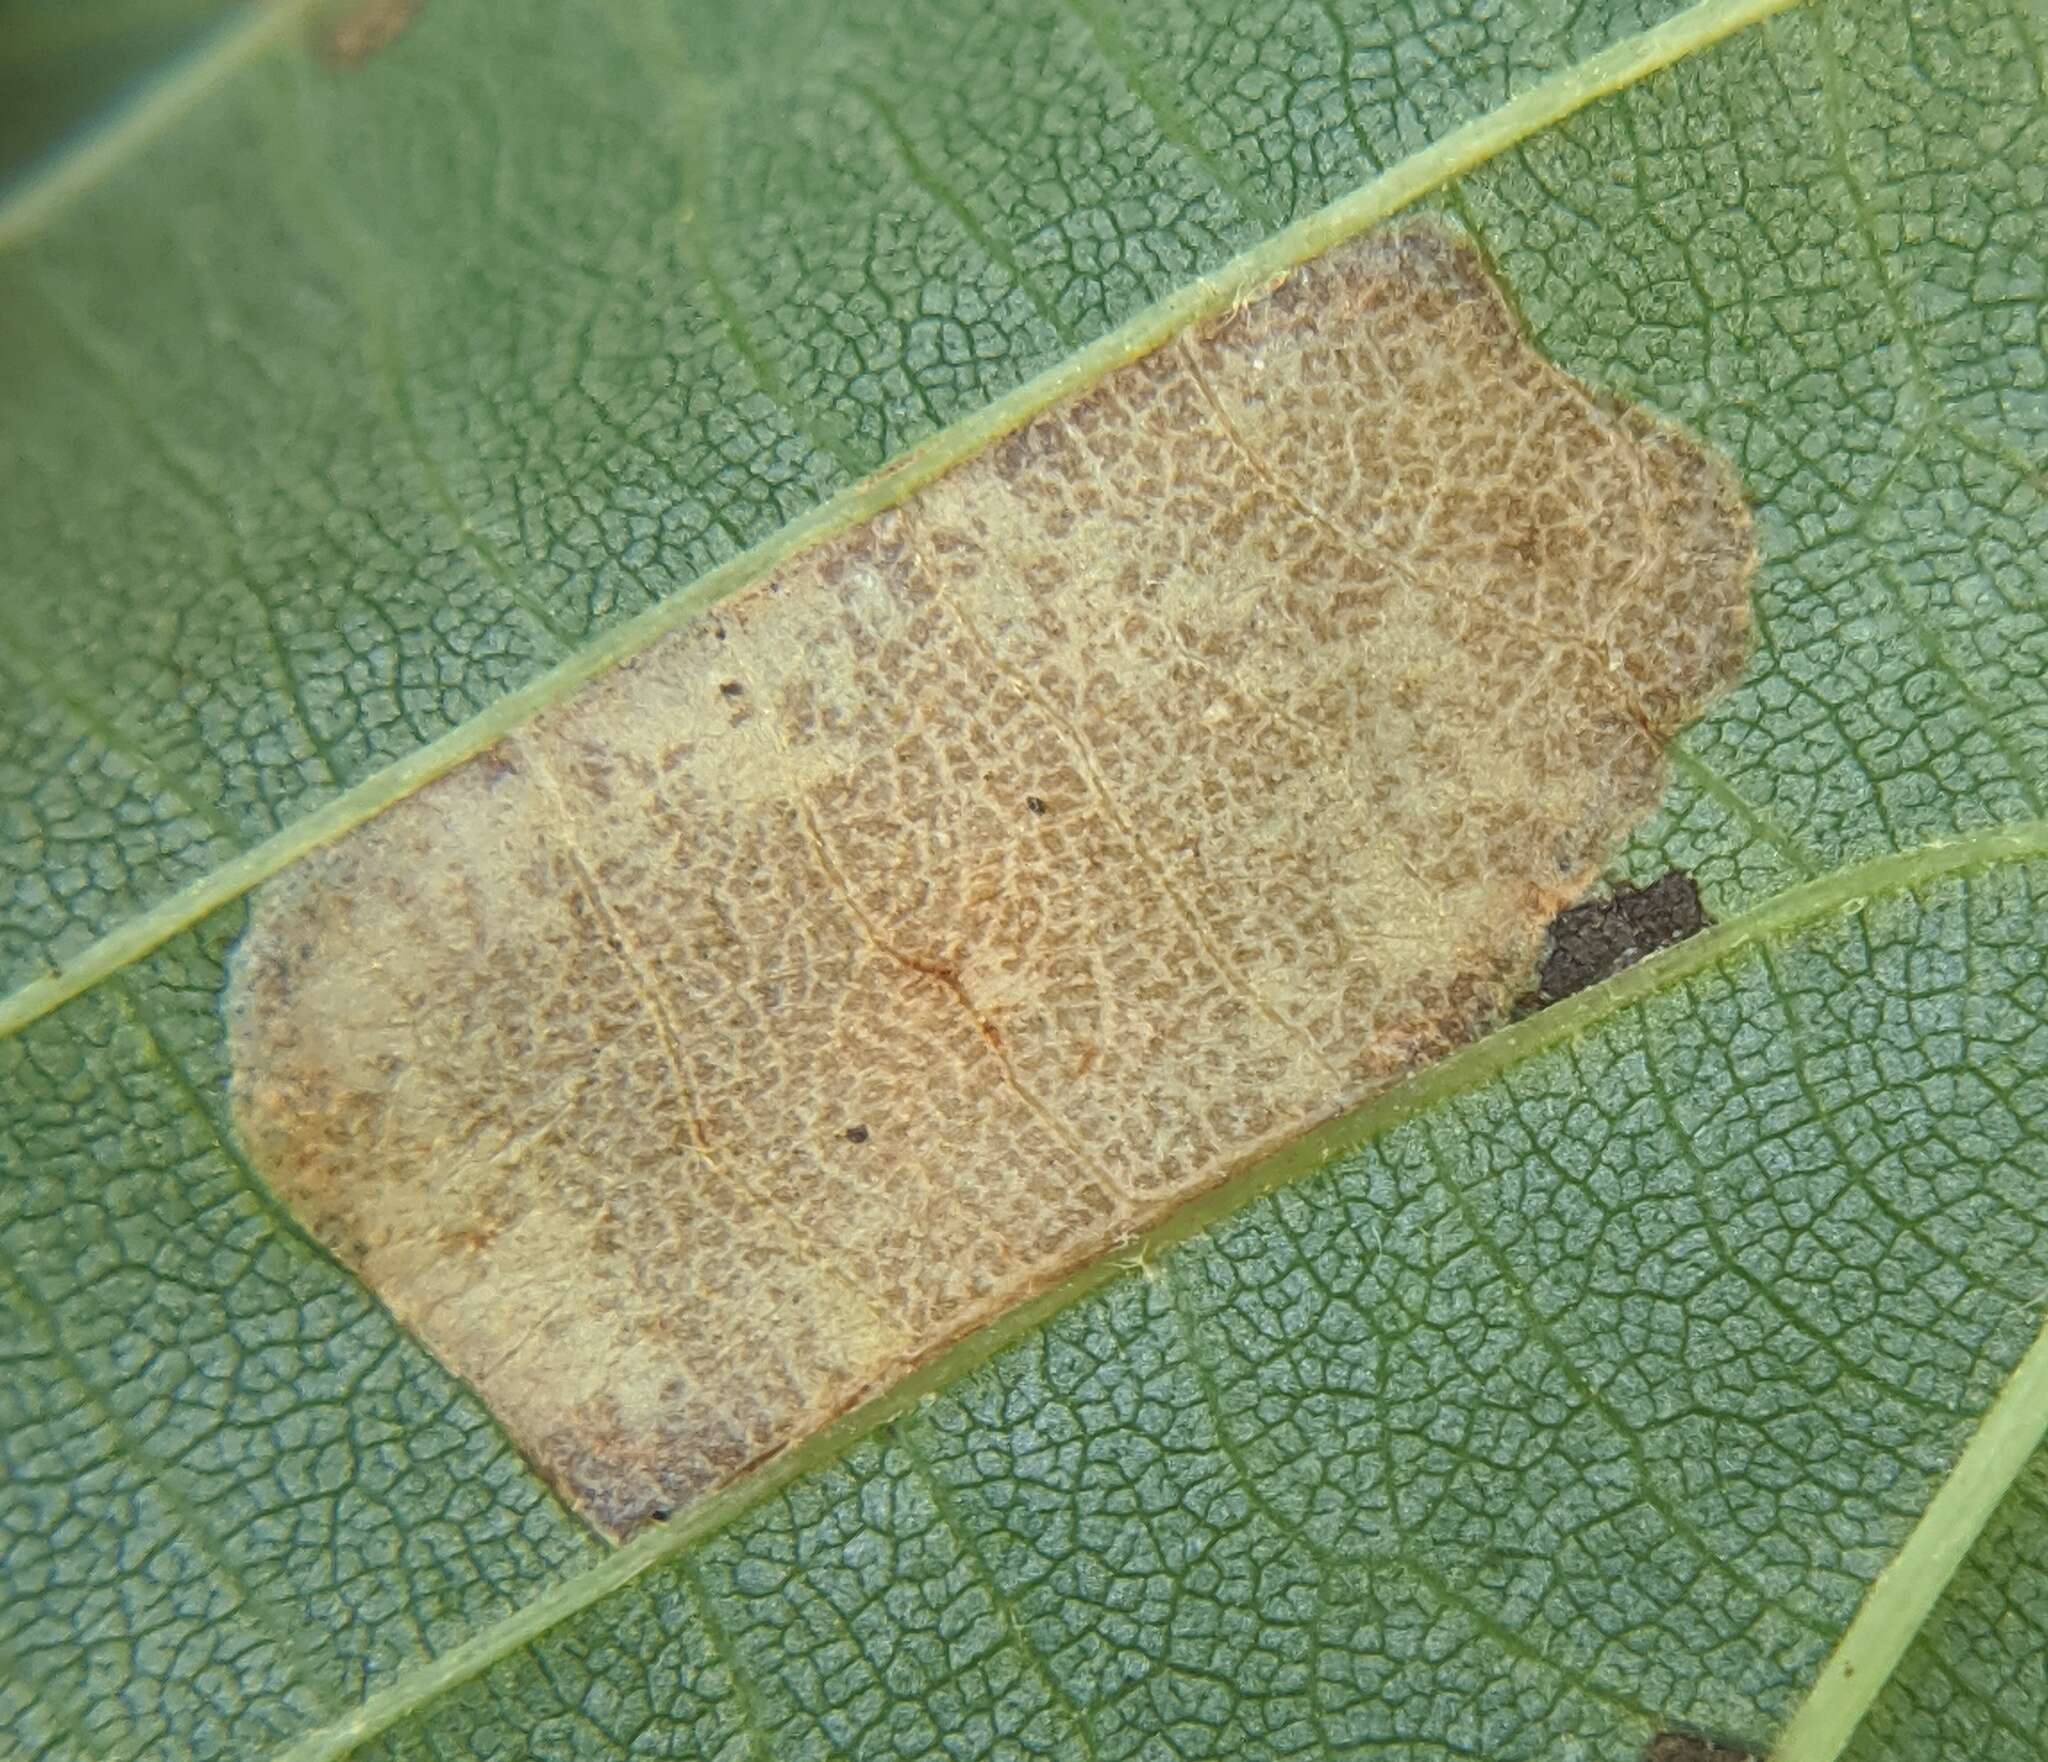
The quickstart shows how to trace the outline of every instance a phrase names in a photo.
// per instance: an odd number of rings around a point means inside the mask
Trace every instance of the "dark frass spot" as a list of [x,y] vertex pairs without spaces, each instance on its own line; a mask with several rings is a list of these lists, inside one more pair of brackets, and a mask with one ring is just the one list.
[[859,1144],[867,1142],[870,1136],[868,1129],[865,1125],[856,1125],[846,1129],[844,1136],[849,1143]]
[[1656,1735],[1645,1746],[1641,1754],[1641,1762],[1754,1762],[1754,1751],[1685,1732],[1664,1732]]
[[1642,889],[1622,882],[1608,898],[1588,901],[1565,910],[1550,924],[1537,987],[1520,1001],[1518,1013],[1527,1014],[1561,1000],[1610,977],[1655,952],[1685,940],[1710,924],[1692,877],[1675,869]]

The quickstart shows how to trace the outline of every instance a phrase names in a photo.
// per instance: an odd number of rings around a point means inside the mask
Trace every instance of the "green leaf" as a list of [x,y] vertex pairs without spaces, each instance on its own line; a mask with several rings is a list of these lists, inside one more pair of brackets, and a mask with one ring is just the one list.
[[[431,3],[395,44],[345,72],[302,53],[306,7],[256,12],[0,204],[0,891],[0,1354],[0,1733],[25,1756],[352,1754],[1627,1756],[1661,1726],[1764,1745],[1796,1715],[1784,1758],[1832,1755],[1861,1709],[1826,1698],[1859,1660],[1877,1694],[1857,1755],[2040,1757],[2048,1524],[2033,1444],[2048,1161],[2048,656],[2043,43],[2031,3],[1704,5],[1662,23],[1629,7],[1006,0],[1000,6]],[[1694,872],[1722,928],[1459,1056],[949,1357],[854,1424],[620,1552],[581,1533],[462,1390],[283,1217],[226,1134],[219,984],[247,889],[817,534],[883,505],[1035,407],[1333,239],[1424,199],[1477,236],[1547,350],[1574,372],[1695,426],[1735,460],[1759,506],[1761,641],[1748,678],[1680,743],[1669,797],[1622,867]],[[1991,1523],[1932,1615],[1950,1556]]]

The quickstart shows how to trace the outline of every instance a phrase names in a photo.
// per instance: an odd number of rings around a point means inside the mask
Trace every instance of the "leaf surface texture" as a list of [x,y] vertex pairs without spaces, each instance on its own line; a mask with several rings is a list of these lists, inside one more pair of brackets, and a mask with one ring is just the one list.
[[[2048,621],[2043,618],[2043,33],[2027,6],[1814,6],[1745,28],[1495,151],[1485,119],[1655,20],[1624,7],[1445,15],[1304,3],[1252,27],[1219,7],[1036,6],[585,13],[433,0],[398,43],[345,74],[290,52],[251,54],[160,133],[23,229],[0,209],[0,461],[10,541],[0,591],[4,960],[21,984],[142,922],[156,952],[114,962],[2,1045],[0,1730],[32,1756],[340,1754],[366,1695],[389,1747],[413,1753],[1300,1754],[1351,1743],[1394,1755],[1621,1753],[1671,1722],[1761,1744],[1786,1716],[2036,1331],[2043,1269],[2039,826],[2048,771]],[[603,1553],[551,1500],[472,1399],[277,1212],[226,1132],[218,990],[241,910],[179,916],[178,890],[234,868],[846,487],[1314,209],[1465,127],[1483,144],[1432,199],[1486,249],[1547,355],[1696,429],[1734,460],[1758,505],[1760,644],[1746,679],[1680,743],[1672,792],[1621,862],[1639,880],[1682,866],[1735,936],[1678,981],[1594,1000],[1558,1036],[1360,1127],[1369,1144],[1081,1300],[901,1420],[591,1601]],[[2043,1534],[2037,1473],[2004,1506],[1859,1739],[1869,1756],[2039,1755]],[[1857,866],[1898,852],[1910,869],[1864,892]]]

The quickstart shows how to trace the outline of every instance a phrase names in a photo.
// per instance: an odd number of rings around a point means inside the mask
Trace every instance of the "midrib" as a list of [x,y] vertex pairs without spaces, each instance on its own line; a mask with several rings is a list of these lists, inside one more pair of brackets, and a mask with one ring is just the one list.
[[[751,585],[801,550],[881,512],[1066,396],[1256,292],[1277,276],[1375,224],[1602,97],[1613,94],[1801,0],[1704,0],[1656,26],[1620,40],[1435,142],[1145,310],[970,417],[953,424],[667,600],[622,624],[441,737],[382,768],[280,831],[96,939],[68,961],[0,998],[0,1037],[11,1035],[131,964],[312,851],[340,837],[482,751],[507,733],[719,601]],[[20,242],[152,139],[166,132],[239,70],[289,41],[315,0],[272,0],[205,55],[167,80],[116,129],[99,136],[0,208],[0,251]]]

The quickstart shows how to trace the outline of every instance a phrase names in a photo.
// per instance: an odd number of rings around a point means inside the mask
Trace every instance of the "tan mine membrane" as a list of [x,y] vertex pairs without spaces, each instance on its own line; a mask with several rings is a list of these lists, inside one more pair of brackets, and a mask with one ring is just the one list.
[[1732,476],[1687,436],[1593,396],[1535,353],[1470,247],[1414,227],[1350,244],[1049,411],[883,516],[793,561],[264,889],[231,979],[235,1118],[254,1160],[299,1218],[491,1405],[526,1451],[597,1525],[622,1535],[792,1443],[942,1346],[1268,1150],[1486,1028],[1529,975],[1545,928],[1659,795],[1662,747],[1739,669],[1746,643],[1751,524]]

